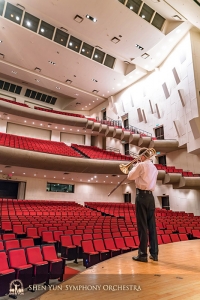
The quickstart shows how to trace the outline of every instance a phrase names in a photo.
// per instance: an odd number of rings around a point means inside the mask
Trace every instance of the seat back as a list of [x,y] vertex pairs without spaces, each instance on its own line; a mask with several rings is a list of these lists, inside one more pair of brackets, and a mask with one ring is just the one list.
[[29,227],[26,229],[27,235],[27,237],[31,236],[30,237],[34,236],[38,236],[37,228],[31,227]]
[[14,233],[8,233],[6,234],[2,234],[2,240],[5,240],[3,241],[8,240],[15,239],[16,237]]
[[164,234],[161,236],[164,244],[169,243],[171,243],[172,242],[170,238],[169,234]]
[[26,248],[26,255],[28,263],[33,264],[40,262],[44,261],[43,260],[43,259],[40,247],[38,246],[33,246],[35,247],[30,247]]
[[1,261],[0,266],[0,272],[3,271],[8,270],[9,268],[7,258],[6,252],[5,251],[1,251],[0,254],[0,263]]
[[60,241],[60,236],[63,235],[63,231],[59,230],[55,231],[53,231],[53,234],[54,240],[59,241]]
[[181,241],[187,241],[188,239],[187,234],[183,233],[179,233],[181,234],[178,234]]
[[18,249],[12,249],[8,251],[8,256],[10,264],[10,267],[13,268],[17,268],[23,265],[27,265],[27,263],[25,254],[25,250],[22,248]]
[[107,249],[115,249],[116,248],[113,238],[106,238],[108,239],[104,239],[105,247]]
[[57,256],[56,251],[54,245],[46,245],[42,247],[42,253],[44,260],[48,260],[46,261],[50,260],[57,259]]
[[72,245],[72,240],[71,235],[61,235],[60,238],[61,241],[61,245],[65,247],[72,246],[73,244]]
[[0,251],[4,250],[4,244],[2,240],[0,240]]
[[105,250],[105,246],[103,240],[104,239],[94,239],[93,242],[94,248],[96,251],[100,251]]
[[170,234],[170,239],[171,237],[172,242],[176,242],[180,241],[180,239],[178,235],[179,234]]
[[52,231],[42,231],[41,233],[42,239],[46,241],[49,241],[52,240],[50,241],[54,240]]
[[13,232],[17,234],[18,233],[22,233],[23,231],[23,226],[21,225],[13,225]]
[[78,246],[80,246],[81,245],[82,235],[72,235],[72,241],[73,245]]
[[123,237],[118,237],[114,238],[115,243],[117,248],[122,248],[126,247],[124,241]]
[[83,234],[83,240],[92,240],[92,234],[90,233],[87,233]]
[[126,246],[132,248],[136,247],[134,239],[131,235],[130,237],[124,237],[124,239]]
[[38,235],[41,236],[42,231],[47,231],[47,227],[38,227]]
[[94,246],[93,245],[92,240],[82,240],[81,243],[83,249],[83,253],[84,252],[88,253],[95,252]]
[[3,221],[1,224],[1,228],[4,230],[11,230],[12,232],[12,226],[11,222],[7,221],[9,222],[6,221]]
[[96,239],[102,239],[102,234],[100,233],[93,233],[93,238]]
[[34,240],[31,238],[24,238],[26,239],[21,239],[20,242],[22,248],[24,248],[34,246]]
[[13,249],[20,248],[19,240],[15,239],[11,240],[8,240],[4,241],[4,246],[6,251],[10,249]]

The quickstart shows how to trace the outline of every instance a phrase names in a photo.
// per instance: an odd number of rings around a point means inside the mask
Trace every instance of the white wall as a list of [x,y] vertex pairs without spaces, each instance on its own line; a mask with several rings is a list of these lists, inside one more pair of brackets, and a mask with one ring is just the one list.
[[7,123],[7,132],[8,134],[12,134],[22,136],[34,138],[46,140],[50,140],[51,135],[51,131],[36,128],[12,123]]
[[[178,139],[180,146],[187,144],[189,150],[190,148],[190,144],[194,139],[189,122],[193,116],[194,118],[199,114],[197,109],[197,102],[196,87],[195,83],[192,52],[191,45],[191,36],[189,32],[174,49],[160,67],[131,86],[114,96],[114,104],[110,100],[107,110],[115,119],[116,113],[121,116],[128,112],[129,120],[129,124],[154,134],[154,128],[158,125],[164,125],[164,134],[166,139]],[[139,120],[137,111],[139,108],[145,112],[147,123]],[[179,88],[180,89],[184,90],[185,106],[183,106],[178,93]],[[166,83],[170,96],[170,97],[166,99],[162,85]],[[180,80],[179,84],[176,83],[172,70],[175,67]],[[153,114],[151,111],[149,100],[151,100],[153,108]],[[177,123],[178,132],[177,132],[173,122]],[[160,116],[158,114],[156,110],[156,103],[158,108]],[[194,150],[195,145],[192,145],[191,149]]]
[[85,141],[85,136],[83,135],[74,134],[66,133],[61,132],[60,139],[60,141],[65,143],[69,145],[71,145],[73,143],[80,145],[84,145]]

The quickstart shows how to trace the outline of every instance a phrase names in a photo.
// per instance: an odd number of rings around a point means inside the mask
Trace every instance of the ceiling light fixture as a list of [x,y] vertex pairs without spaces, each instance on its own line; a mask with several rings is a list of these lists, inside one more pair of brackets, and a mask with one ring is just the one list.
[[83,21],[83,17],[79,16],[81,15],[76,15],[74,18],[75,21],[79,23],[81,23]]
[[67,84],[71,84],[72,82],[72,80],[67,79],[66,82]]
[[147,59],[150,55],[146,53],[144,53],[141,57],[145,59]]
[[5,55],[1,53],[0,54],[0,59],[4,59]]
[[40,80],[39,79],[35,79],[36,82],[40,82]]
[[111,40],[112,42],[116,44],[116,43],[120,42],[120,39],[116,38],[118,37],[113,37]]
[[97,22],[97,19],[87,14],[86,17],[88,19],[94,22]]
[[60,91],[61,88],[57,86],[56,85],[56,89],[59,89]]
[[143,50],[144,48],[137,44],[134,45],[140,50]]
[[41,72],[41,69],[39,67],[35,67],[34,71],[35,70],[37,72]]
[[99,82],[95,79],[92,79],[92,81],[97,82]]
[[1,43],[4,41],[0,40],[0,44]]
[[52,61],[48,61],[50,64],[55,65],[56,63]]
[[13,74],[17,74],[17,72],[16,71],[12,71]]
[[59,28],[63,31],[67,31],[66,32],[68,31],[66,28],[62,27]]
[[91,91],[94,93],[98,93],[100,91],[96,90]]

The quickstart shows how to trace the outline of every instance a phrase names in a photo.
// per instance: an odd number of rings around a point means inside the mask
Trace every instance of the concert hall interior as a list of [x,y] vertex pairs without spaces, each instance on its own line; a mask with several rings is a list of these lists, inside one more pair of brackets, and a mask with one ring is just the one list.
[[[64,0],[0,0],[0,223],[0,257],[9,270],[14,269],[11,262],[16,260],[13,248],[22,250],[27,267],[32,258],[22,239],[32,240],[28,246],[37,248],[33,255],[40,255],[44,260],[49,251],[59,257],[57,273],[62,261],[62,275],[66,281],[68,272],[73,276],[80,271],[91,272],[91,267],[104,259],[87,256],[84,252],[84,247],[95,247],[95,239],[102,240],[106,250],[105,239],[119,239],[127,247],[130,241],[135,245],[128,250],[138,250],[138,241],[135,208],[136,187],[134,181],[128,181],[120,166],[130,164],[133,169],[139,160],[137,152],[142,148],[153,149],[151,160],[158,170],[156,187],[153,193],[156,205],[155,216],[160,248],[165,253],[165,245],[172,253],[176,247],[187,244],[188,260],[192,243],[199,249],[198,240],[200,236],[200,67],[200,1],[194,0]],[[0,299],[9,293],[7,274],[0,278]],[[126,251],[120,250],[120,255],[109,259],[109,263],[119,258],[128,264]],[[47,270],[49,280],[57,284],[59,276]],[[19,299],[33,299],[35,295],[27,291],[24,295],[18,295]],[[48,278],[35,275],[34,283],[46,282]],[[15,240],[14,244],[8,242],[4,234],[11,234],[11,241]],[[13,270],[9,278],[20,279]],[[31,284],[26,275],[25,289]],[[129,252],[130,264],[140,264],[133,261]],[[64,243],[71,243],[71,248],[66,248]],[[46,250],[45,246],[52,246],[53,250]],[[142,264],[142,274],[147,267]],[[187,260],[189,273],[190,264]]]

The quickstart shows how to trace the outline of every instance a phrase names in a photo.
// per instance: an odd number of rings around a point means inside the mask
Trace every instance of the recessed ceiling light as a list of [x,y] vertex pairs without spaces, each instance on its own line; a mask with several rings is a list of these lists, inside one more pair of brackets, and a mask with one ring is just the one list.
[[19,21],[20,20],[19,16],[16,16],[16,20]]
[[50,64],[55,65],[56,63],[52,61],[48,61]]
[[56,89],[59,89],[60,91],[61,88],[57,86],[56,85]]
[[33,175],[36,176],[36,174]]
[[23,173],[24,176],[26,173]]
[[131,6],[128,8],[132,10],[133,8],[133,6]]
[[17,72],[16,71],[12,71],[13,74],[17,74]]
[[145,15],[142,15],[142,18],[145,19]]
[[72,131],[72,129],[69,130]]
[[79,94],[74,94],[77,96],[79,96]]
[[39,79],[35,79],[36,82],[40,82],[40,80]]
[[43,124],[40,124],[41,127]]
[[66,82],[67,84],[71,84],[72,82],[72,80],[67,79]]
[[97,19],[87,14],[86,17],[88,19],[94,22],[97,22]]
[[0,40],[0,44],[1,43],[4,41]]
[[65,128],[61,128],[64,130],[65,130]]
[[57,129],[57,126],[54,128]]
[[56,178],[54,175],[54,180]]
[[43,176],[46,177],[46,175]]
[[32,124],[35,124],[33,121]]
[[71,42],[70,41],[69,46],[72,46],[74,44]]
[[26,22],[28,27],[32,26],[31,25],[31,22],[29,21]]
[[28,121],[24,120],[25,123]]
[[137,44],[134,45],[138,48],[138,49],[142,51],[144,48],[141,46]]
[[97,82],[99,82],[95,79],[92,79],[92,81]]
[[41,30],[41,32],[44,32],[45,31],[42,27]]

